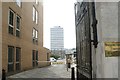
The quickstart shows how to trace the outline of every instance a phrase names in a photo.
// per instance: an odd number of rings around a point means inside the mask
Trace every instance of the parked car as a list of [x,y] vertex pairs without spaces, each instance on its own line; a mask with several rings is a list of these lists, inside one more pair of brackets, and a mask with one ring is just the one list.
[[61,60],[63,58],[58,58],[58,60]]
[[50,60],[52,62],[56,62],[57,60],[53,57],[51,57]]

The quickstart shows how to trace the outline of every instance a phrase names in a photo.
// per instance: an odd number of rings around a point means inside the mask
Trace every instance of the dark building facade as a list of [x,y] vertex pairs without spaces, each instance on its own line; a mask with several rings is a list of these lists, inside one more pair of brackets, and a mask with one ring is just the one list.
[[[97,35],[96,37],[97,33],[96,26],[97,21],[95,15],[94,2],[89,2],[91,3],[87,2],[77,2],[75,5],[75,15],[76,31],[76,39],[77,37],[76,41],[77,39],[76,43],[77,61],[77,76],[78,80],[81,78],[87,78],[91,79],[92,77],[92,52],[91,45],[93,45],[96,49],[97,45]],[[93,34],[91,35],[91,27],[93,31]],[[91,37],[92,35],[93,39],[91,39]]]

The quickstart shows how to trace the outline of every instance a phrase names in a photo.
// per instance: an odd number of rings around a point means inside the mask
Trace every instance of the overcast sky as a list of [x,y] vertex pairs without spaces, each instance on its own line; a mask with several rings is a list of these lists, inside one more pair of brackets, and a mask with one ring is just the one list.
[[44,47],[46,47],[50,49],[50,28],[54,27],[55,26],[60,26],[64,28],[64,48],[75,48],[76,46],[75,31],[75,25],[74,10],[74,4],[76,0],[44,0],[44,5],[43,3],[44,9],[44,13],[43,11],[44,17]]

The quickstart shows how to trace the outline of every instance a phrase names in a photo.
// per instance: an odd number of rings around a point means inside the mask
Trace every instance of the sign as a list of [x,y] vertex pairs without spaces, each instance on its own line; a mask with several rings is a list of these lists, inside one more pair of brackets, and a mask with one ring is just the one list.
[[105,42],[105,57],[111,57],[120,56],[120,42]]

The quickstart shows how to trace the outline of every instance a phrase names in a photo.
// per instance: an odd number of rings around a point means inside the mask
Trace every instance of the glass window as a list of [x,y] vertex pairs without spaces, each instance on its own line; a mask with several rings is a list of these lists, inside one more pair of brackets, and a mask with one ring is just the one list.
[[11,9],[9,12],[9,23],[12,27],[13,25],[13,21],[14,23],[13,19],[14,21],[14,13]]
[[8,46],[8,72],[10,72],[14,70],[14,47],[12,46]]
[[16,23],[16,28],[19,29],[20,29],[20,18],[17,14]]
[[16,36],[19,37],[20,37],[20,31],[18,30],[16,30]]
[[9,26],[9,33],[13,35],[13,27]]
[[18,47],[16,47],[16,62],[19,62],[20,61],[20,57],[21,49]]
[[16,70],[20,70],[20,58],[21,48],[17,47],[16,48]]
[[35,55],[35,50],[32,50],[32,60],[35,60],[35,56],[34,53]]
[[38,31],[36,29],[36,36],[35,34],[36,37],[34,38],[38,39]]
[[20,70],[20,63],[16,63],[16,69],[17,71]]
[[36,67],[38,64],[38,51],[36,51]]
[[36,59],[38,62],[38,51],[36,51]]
[[9,10],[9,15],[8,13],[9,19],[8,24],[9,24],[8,28],[8,32],[11,34],[13,34],[14,30],[13,30],[14,18],[14,12],[11,10]]
[[35,14],[36,16],[35,12],[36,14],[35,8],[33,5],[33,21],[35,21]]
[[35,50],[32,50],[32,64],[34,68],[35,66]]
[[38,44],[38,29],[37,31],[34,27],[33,30],[33,34],[32,32],[33,36],[33,43]]
[[16,0],[17,5],[20,7],[21,7],[21,0]]
[[14,71],[14,64],[12,63],[13,64],[9,63],[8,64],[8,72],[10,72]]
[[14,47],[10,47],[12,46],[8,47],[8,62],[13,62],[14,56],[13,58],[14,54]]
[[20,37],[20,18],[17,14],[16,21],[16,36],[19,37]]
[[38,12],[36,10],[36,24],[38,24]]
[[36,1],[36,4],[38,4],[38,0],[34,0]]
[[37,25],[38,23],[38,12],[33,5],[33,22],[34,20]]
[[35,38],[36,31],[33,27],[33,38]]

